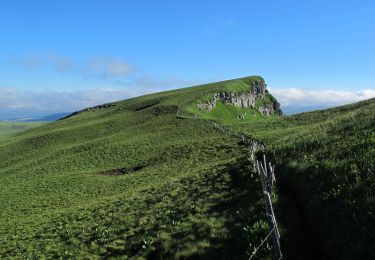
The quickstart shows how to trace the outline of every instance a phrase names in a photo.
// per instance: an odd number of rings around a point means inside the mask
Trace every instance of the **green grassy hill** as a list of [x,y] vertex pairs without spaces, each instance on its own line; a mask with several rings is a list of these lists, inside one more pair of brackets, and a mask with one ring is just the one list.
[[39,126],[43,124],[43,122],[1,122],[0,120],[0,138],[8,136],[13,134],[19,132],[35,127]]
[[[243,188],[244,179],[256,178],[244,175],[247,171],[246,147],[238,143],[236,138],[225,136],[209,122],[189,118],[180,105],[200,97],[200,93],[220,90],[238,91],[237,87],[245,88],[243,81],[260,80],[259,76],[143,96],[119,102],[105,108],[91,108],[68,118],[27,131],[0,142],[0,209],[0,254],[4,257],[15,256],[32,257],[109,257],[113,256],[144,257],[191,257],[214,258],[225,256],[229,257],[246,258],[249,240],[243,228],[249,220],[256,222],[264,219],[258,188],[260,183],[250,182],[254,189]],[[258,232],[267,232],[263,225]],[[178,108],[181,115],[176,116]],[[248,209],[250,200],[253,205]]]
[[[283,232],[283,249],[289,258],[302,258],[315,248],[325,255],[374,256],[365,241],[375,226],[367,221],[373,214],[374,100],[334,109],[285,117],[276,115],[266,116],[259,112],[262,107],[276,105],[276,101],[268,92],[251,107],[241,108],[219,101],[211,112],[200,110],[198,104],[211,101],[216,93],[240,94],[251,90],[253,85],[264,82],[261,77],[248,77],[239,79],[148,95],[84,110],[65,119],[23,132],[0,141],[0,257],[46,258],[67,257],[108,258],[112,257],[133,258],[216,258],[246,259],[268,232],[262,198],[261,185],[247,158],[247,147],[236,138],[225,135],[213,125],[213,120],[267,144],[265,151],[275,164],[278,176],[277,213]],[[271,243],[267,243],[256,256],[269,259],[272,255]],[[350,246],[336,251],[342,244],[336,239],[337,235],[345,237],[352,235],[357,241],[343,241]],[[307,239],[299,239],[304,228],[312,232]],[[246,113],[246,117],[242,120],[237,115]]]

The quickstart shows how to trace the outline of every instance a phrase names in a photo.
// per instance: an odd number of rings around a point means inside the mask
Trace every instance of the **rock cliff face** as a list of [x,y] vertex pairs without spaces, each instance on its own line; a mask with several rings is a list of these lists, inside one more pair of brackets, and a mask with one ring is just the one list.
[[284,115],[283,114],[283,113],[278,102],[273,102],[275,103],[265,105],[258,108],[259,112],[264,115],[269,116],[272,114]]
[[[210,112],[215,108],[217,101],[220,101],[224,103],[239,107],[248,108],[256,108],[256,101],[264,98],[267,93],[266,89],[266,85],[264,81],[259,80],[253,82],[249,87],[249,92],[237,93],[223,92],[215,93],[213,97],[209,102],[197,104],[198,108],[205,111]],[[272,114],[277,114],[282,115],[282,112],[280,108],[280,104],[275,101],[273,103],[262,106],[258,108],[259,112],[263,114],[268,116]]]

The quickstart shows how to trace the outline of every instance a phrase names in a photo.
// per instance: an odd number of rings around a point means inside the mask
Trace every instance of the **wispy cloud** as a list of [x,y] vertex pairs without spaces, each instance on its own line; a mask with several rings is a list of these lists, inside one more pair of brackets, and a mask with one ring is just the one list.
[[39,56],[34,53],[29,53],[22,57],[12,57],[10,60],[11,63],[21,67],[27,70],[33,70],[37,68],[41,65],[41,60]]
[[74,67],[74,63],[72,59],[69,57],[56,54],[49,54],[47,60],[48,63],[53,67],[56,72],[59,72],[64,73],[69,71]]
[[104,87],[96,89],[84,91],[66,92],[47,91],[41,92],[22,91],[15,88],[0,89],[0,113],[2,114],[12,110],[22,112],[22,111],[45,112],[52,113],[66,111],[73,111],[99,104],[128,98],[147,93],[147,92],[151,90],[130,88],[118,89]]
[[135,78],[134,81],[133,85],[138,87],[141,88],[151,88],[157,90],[155,91],[160,91],[170,89],[174,89],[184,87],[192,86],[196,85],[203,84],[207,82],[200,79],[186,79],[179,77],[175,76],[171,76],[166,78],[158,78],[147,74],[143,74]]
[[233,18],[227,17],[225,18],[223,17],[219,17],[214,19],[214,24],[218,27],[228,29],[233,28],[235,25],[235,20]]
[[225,31],[230,31],[230,29],[233,29],[236,25],[236,20],[231,17],[212,17],[208,19],[208,21],[204,24],[202,24],[201,31],[203,33],[209,35],[214,35],[218,33],[222,33]]
[[104,57],[100,58],[95,58],[90,60],[87,64],[85,69],[85,73],[89,76],[95,76],[105,78],[115,78],[128,76],[136,72],[134,66],[123,60],[118,58],[108,57]]
[[293,88],[289,88],[277,89],[271,88],[270,91],[278,100],[283,106],[302,106],[323,105],[327,106],[347,104],[375,97],[375,89],[368,89],[356,91],[325,90],[309,90]]
[[58,91],[27,91],[6,87],[0,88],[0,115],[2,119],[8,113],[25,113],[29,114],[38,113],[50,113],[79,110],[84,108],[103,103],[121,100],[144,94],[200,84],[202,80],[189,80],[178,77],[173,77],[161,78],[155,77],[137,68],[131,64],[120,58],[110,57],[99,57],[86,60],[79,63],[66,56],[55,54],[47,54],[49,55],[39,56],[34,55],[26,58],[22,65],[26,64],[31,68],[48,67],[59,73],[76,73],[84,78],[94,78],[103,81],[104,87],[82,91],[74,91],[70,92]]
[[96,78],[105,80],[110,79],[118,79],[133,75],[139,71],[134,66],[123,59],[118,57],[112,57],[108,56],[88,58],[89,59],[77,62],[71,57],[55,53],[43,54],[38,54],[31,53],[21,57],[15,57],[11,59],[13,64],[20,66],[25,69],[30,70],[34,70],[44,68],[48,68],[52,69],[56,72],[63,73],[77,73],[86,78]]

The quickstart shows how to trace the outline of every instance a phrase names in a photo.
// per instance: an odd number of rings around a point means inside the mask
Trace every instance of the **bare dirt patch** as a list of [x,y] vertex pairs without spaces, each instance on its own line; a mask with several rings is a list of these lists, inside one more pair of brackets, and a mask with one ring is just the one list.
[[130,168],[118,168],[105,171],[97,173],[98,175],[109,176],[121,176],[127,174],[134,173],[139,171],[146,167],[146,165],[140,165]]

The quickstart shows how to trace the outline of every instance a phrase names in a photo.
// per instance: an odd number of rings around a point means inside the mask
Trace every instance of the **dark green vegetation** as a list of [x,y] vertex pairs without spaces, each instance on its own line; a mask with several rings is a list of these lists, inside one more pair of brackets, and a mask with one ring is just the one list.
[[[118,102],[115,106],[81,113],[69,118],[20,133],[0,141],[0,255],[5,258],[10,256],[36,258],[72,257],[173,258],[247,259],[249,254],[269,232],[266,223],[260,184],[247,159],[247,148],[236,138],[224,135],[207,119],[214,120],[267,144],[265,151],[276,167],[278,182],[276,211],[283,233],[283,251],[288,259],[307,259],[315,251],[317,258],[355,258],[362,259],[374,257],[371,234],[375,234],[374,227],[374,144],[375,100],[342,107],[282,118],[276,116],[264,117],[255,109],[245,109],[219,103],[211,113],[198,111],[195,105],[217,91],[241,92],[260,76],[154,94]],[[272,257],[272,249],[269,243],[256,255],[261,258]],[[256,105],[273,101],[272,95],[268,95]],[[235,117],[244,111],[249,115],[242,121]],[[192,119],[193,114],[198,114],[201,119]]]
[[43,122],[5,122],[7,121],[1,122],[0,120],[0,138],[8,136],[14,133],[20,132],[25,130],[28,129],[39,126],[43,124]]
[[372,236],[375,232],[375,165],[375,99],[365,101],[337,108],[301,114],[284,118],[276,118],[266,121],[255,122],[251,124],[237,125],[236,130],[243,131],[267,144],[265,152],[275,165],[278,176],[279,199],[278,214],[285,231],[284,238],[284,252],[289,260],[294,258],[313,259],[321,258],[332,259],[375,259],[375,249]]

